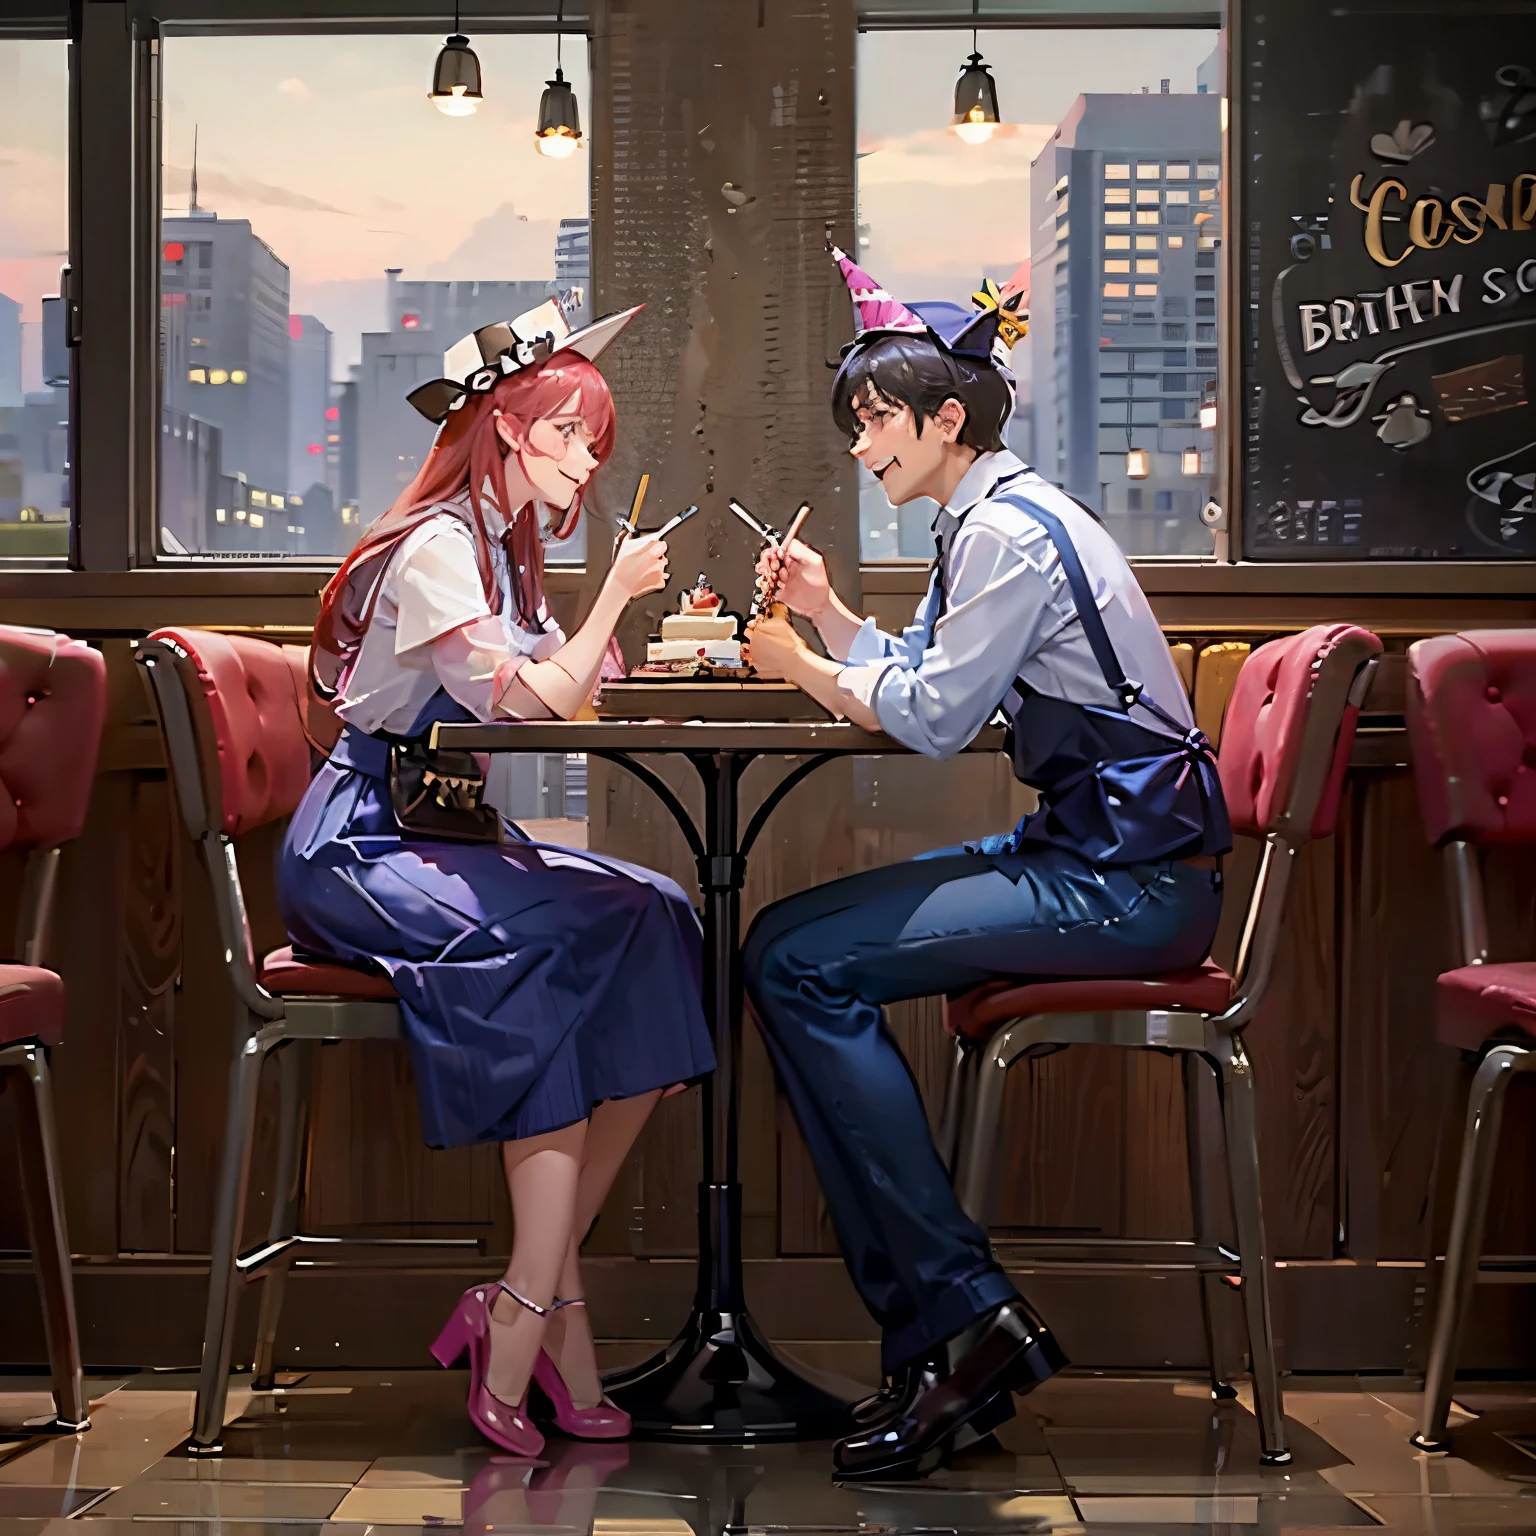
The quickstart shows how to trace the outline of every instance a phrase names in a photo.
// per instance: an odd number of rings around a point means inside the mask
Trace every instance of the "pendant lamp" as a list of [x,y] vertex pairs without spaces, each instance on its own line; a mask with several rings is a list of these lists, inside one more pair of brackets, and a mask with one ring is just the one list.
[[557,67],[555,79],[547,82],[541,100],[536,137],[536,145],[540,153],[553,158],[568,158],[583,144],[577,99],[571,85],[565,81],[561,64],[561,48],[563,37],[563,0],[560,0],[557,15]]
[[1126,475],[1131,480],[1146,480],[1151,474],[1151,458],[1150,451],[1144,448],[1129,448],[1126,454]]
[[447,38],[437,57],[429,99],[446,115],[457,117],[472,115],[482,99],[482,81],[479,60],[470,46],[469,39],[459,32],[459,12],[456,4],[454,33]]
[[973,49],[968,61],[963,67],[955,88],[954,109],[951,125],[956,134],[967,144],[983,144],[990,138],[1000,124],[1000,118],[995,81],[977,49],[977,31],[974,21],[979,12],[979,0],[973,0]]
[[1181,455],[1181,472],[1187,476],[1199,476],[1202,472],[1201,462],[1202,458],[1201,451],[1197,448],[1184,449]]

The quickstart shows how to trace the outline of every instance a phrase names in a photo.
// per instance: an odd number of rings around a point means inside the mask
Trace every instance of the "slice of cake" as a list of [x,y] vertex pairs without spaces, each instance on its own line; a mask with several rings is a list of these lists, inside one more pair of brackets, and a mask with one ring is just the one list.
[[741,644],[738,618],[725,615],[723,600],[710,586],[702,573],[694,588],[683,594],[679,612],[662,618],[660,638],[649,640],[647,647],[647,662],[705,662],[718,666],[736,668],[741,666]]

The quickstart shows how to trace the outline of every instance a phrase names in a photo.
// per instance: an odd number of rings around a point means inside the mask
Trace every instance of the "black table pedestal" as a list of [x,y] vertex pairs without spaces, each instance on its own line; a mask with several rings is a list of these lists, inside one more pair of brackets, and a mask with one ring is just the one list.
[[696,856],[704,902],[704,998],[716,1046],[717,1072],[703,1083],[703,1179],[699,1191],[699,1274],[694,1306],[681,1332],[663,1352],[640,1365],[604,1377],[612,1400],[631,1414],[635,1433],[646,1438],[723,1443],[827,1438],[846,1431],[847,1402],[806,1381],[763,1337],[748,1312],[744,1292],[741,1243],[741,1188],[736,1175],[743,989],[739,941],[740,899],[749,848],[780,798],[827,757],[819,756],[794,768],[757,810],[744,838],[738,840],[737,792],[740,775],[754,752],[687,753],[705,788],[704,839],[666,784],[623,752],[601,753],[629,769],[655,790],[682,830]]

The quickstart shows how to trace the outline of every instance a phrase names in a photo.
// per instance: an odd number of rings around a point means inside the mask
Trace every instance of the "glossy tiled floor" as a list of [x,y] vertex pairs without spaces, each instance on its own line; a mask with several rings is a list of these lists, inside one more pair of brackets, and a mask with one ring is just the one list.
[[527,1533],[543,1536],[735,1536],[820,1533],[1105,1532],[1106,1536],[1299,1533],[1376,1526],[1427,1536],[1536,1527],[1536,1389],[1500,1385],[1459,1396],[1457,1456],[1417,1457],[1406,1444],[1417,1400],[1402,1381],[1296,1379],[1288,1383],[1287,1408],[1295,1462],[1288,1470],[1260,1469],[1254,1420],[1243,1402],[1213,1405],[1200,1382],[1069,1374],[1023,1401],[1015,1421],[920,1485],[834,1487],[825,1444],[716,1448],[639,1443],[596,1445],[554,1439],[537,1464],[500,1457],[478,1441],[461,1414],[463,1375],[434,1372],[334,1372],[297,1377],[274,1394],[234,1393],[224,1459],[194,1460],[177,1453],[190,1425],[190,1378],[152,1373],[92,1383],[94,1428],[78,1438],[29,1439],[24,1420],[49,1410],[38,1380],[0,1379],[0,1432],[0,1536],[40,1536],[61,1518],[91,1522],[91,1536],[123,1536],[148,1524],[177,1526],[177,1536],[367,1536],[368,1531],[463,1525],[464,1536]]

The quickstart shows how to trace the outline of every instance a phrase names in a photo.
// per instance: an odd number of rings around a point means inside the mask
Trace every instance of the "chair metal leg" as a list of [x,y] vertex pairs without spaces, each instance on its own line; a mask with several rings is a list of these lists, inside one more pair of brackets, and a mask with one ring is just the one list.
[[[1230,1231],[1230,1206],[1224,1181],[1212,1177],[1224,1159],[1216,1117],[1203,1114],[1200,1090],[1202,1081],[1214,1081],[1219,1095],[1219,1078],[1205,1071],[1212,1065],[1196,1052],[1186,1051],[1181,1062],[1185,1096],[1186,1151],[1195,1242],[1203,1248],[1213,1248],[1236,1242]],[[1197,1276],[1213,1396],[1216,1401],[1230,1401],[1238,1396],[1230,1381],[1241,1365],[1234,1367],[1231,1350],[1227,1349],[1223,1316],[1237,1303],[1229,1294],[1224,1275],[1203,1272]]]
[[31,1042],[0,1051],[0,1076],[16,1085],[17,1127],[25,1206],[36,1273],[39,1281],[56,1412],[55,1429],[72,1433],[90,1428],[84,1385],[63,1199],[57,1172],[55,1125],[47,1050]]
[[1007,1027],[976,1053],[978,1058],[971,1078],[969,1123],[960,1127],[958,1139],[958,1161],[952,1181],[960,1204],[968,1216],[986,1232],[992,1213],[1007,1074],[1016,1056],[1011,1048],[1014,1025]]
[[[296,1235],[305,1188],[310,1120],[310,1096],[314,1059],[314,1041],[293,1039],[279,1050],[281,1105],[277,1165],[269,1241],[275,1243]],[[287,1251],[270,1262],[263,1272],[260,1307],[253,1364],[253,1389],[269,1389],[274,1383],[274,1356],[277,1333],[292,1258]]]
[[1467,1313],[1475,1286],[1506,1090],[1513,1072],[1521,1068],[1529,1052],[1515,1045],[1498,1045],[1488,1052],[1476,1071],[1469,1099],[1452,1222],[1427,1367],[1420,1423],[1410,1442],[1425,1451],[1445,1451],[1449,1444],[1447,1429],[1457,1360]]
[[1247,1320],[1252,1377],[1263,1465],[1286,1465],[1292,1460],[1285,1441],[1284,1412],[1275,1353],[1269,1277],[1271,1266],[1266,1244],[1262,1210],[1253,1069],[1240,1038],[1233,1037],[1222,1054],[1221,1067],[1223,1110],[1234,1211],[1237,1225],[1244,1308]]
[[977,1057],[981,1054],[966,1040],[957,1036],[953,1042],[952,1058],[937,1142],[937,1149],[954,1182],[961,1127],[968,1118],[968,1100]]
[[281,1039],[280,1027],[251,1033],[232,1063],[226,1130],[215,1209],[210,1258],[210,1280],[201,1369],[189,1451],[216,1455],[222,1452],[221,1434],[226,1405],[238,1290],[236,1260],[244,1220],[261,1065],[267,1051]]

